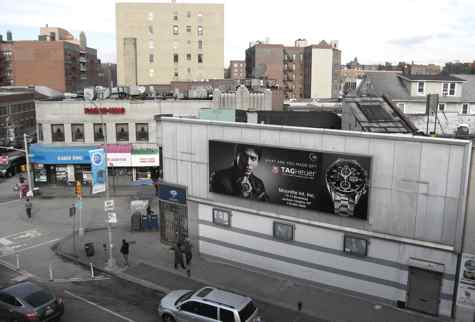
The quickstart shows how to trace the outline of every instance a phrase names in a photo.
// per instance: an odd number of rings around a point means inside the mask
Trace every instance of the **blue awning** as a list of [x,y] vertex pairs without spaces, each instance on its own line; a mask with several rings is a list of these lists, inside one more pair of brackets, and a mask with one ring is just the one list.
[[47,164],[90,164],[89,150],[93,150],[98,148],[95,146],[57,146],[38,144],[32,144],[29,149],[30,159],[32,163]]

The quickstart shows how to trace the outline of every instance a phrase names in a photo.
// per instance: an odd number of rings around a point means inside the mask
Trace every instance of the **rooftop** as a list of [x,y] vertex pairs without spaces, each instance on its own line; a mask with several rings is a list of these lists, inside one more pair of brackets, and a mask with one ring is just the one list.
[[407,79],[411,81],[443,81],[460,82],[464,82],[464,80],[460,78],[450,75],[446,74],[430,75],[416,75],[404,74],[400,74],[399,77]]

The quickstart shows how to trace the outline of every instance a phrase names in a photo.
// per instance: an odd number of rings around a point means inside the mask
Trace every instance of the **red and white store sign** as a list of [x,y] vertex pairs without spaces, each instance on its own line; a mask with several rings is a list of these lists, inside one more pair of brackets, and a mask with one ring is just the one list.
[[107,153],[107,162],[109,167],[131,167],[131,154],[129,153]]
[[158,166],[160,165],[159,158],[159,154],[132,154],[132,166],[135,167],[147,167]]
[[84,113],[87,114],[125,114],[125,108],[123,107],[87,107],[85,108],[84,109]]

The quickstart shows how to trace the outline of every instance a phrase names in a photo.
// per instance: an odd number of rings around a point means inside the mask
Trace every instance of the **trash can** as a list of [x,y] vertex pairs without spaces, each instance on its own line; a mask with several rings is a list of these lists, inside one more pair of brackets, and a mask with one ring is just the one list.
[[95,251],[94,248],[94,244],[91,242],[87,242],[89,243],[85,243],[85,249],[86,255],[87,257],[91,257],[94,256]]
[[131,217],[131,230],[134,231],[139,231],[143,230],[141,214],[139,212],[135,212]]
[[160,229],[159,228],[158,215],[156,214],[151,214],[150,217],[150,223],[151,229],[156,230]]

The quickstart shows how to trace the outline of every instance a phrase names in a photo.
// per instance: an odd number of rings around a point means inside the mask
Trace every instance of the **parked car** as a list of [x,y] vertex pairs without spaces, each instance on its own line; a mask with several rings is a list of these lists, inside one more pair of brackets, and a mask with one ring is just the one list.
[[177,290],[171,292],[161,299],[158,311],[163,322],[210,322],[214,321],[233,322],[258,322],[260,318],[258,316],[258,310],[251,298],[215,288],[211,287],[205,287],[195,292],[190,290]]
[[53,293],[50,289],[28,281],[22,282],[6,288],[0,289],[0,321],[10,321],[14,322],[33,321],[59,321],[64,312],[64,308],[63,299]]

